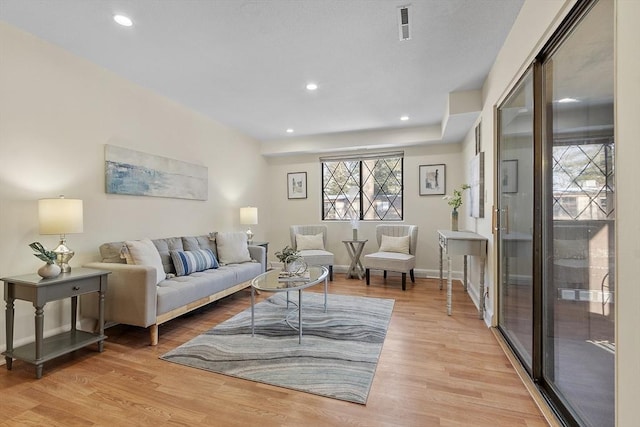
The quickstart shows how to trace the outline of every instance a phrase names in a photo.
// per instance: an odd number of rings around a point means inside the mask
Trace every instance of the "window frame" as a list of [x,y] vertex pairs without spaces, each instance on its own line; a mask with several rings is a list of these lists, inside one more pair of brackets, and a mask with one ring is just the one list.
[[[321,221],[349,221],[354,220],[376,222],[386,221],[391,222],[399,222],[404,221],[404,152],[390,152],[372,153],[364,155],[325,157],[320,158],[321,192]],[[330,202],[328,206],[326,190],[329,183],[325,178],[325,169],[329,163],[339,163],[341,162],[357,162],[357,166],[349,171],[349,175],[344,182],[339,182],[338,186],[343,190],[350,179],[352,188],[357,184],[358,194],[350,202],[346,191],[342,191],[334,196],[345,198],[347,202],[346,211],[333,219],[329,214],[332,209],[337,213],[336,202]],[[389,171],[382,185],[386,184],[389,178],[395,179],[400,189],[389,198],[389,194],[385,194],[386,202],[390,202],[390,206],[381,217],[375,205],[379,201],[377,197],[379,193],[373,193],[373,200],[369,199],[365,186],[369,180],[379,183],[375,176],[375,167],[372,169],[365,167],[365,163],[372,160],[379,161],[395,160],[395,164],[391,168],[388,163]],[[357,207],[357,218],[353,218],[346,213],[353,208],[354,212]],[[375,217],[371,218],[367,214],[372,209]],[[389,213],[394,211],[397,215],[389,218]],[[336,167],[330,172],[333,180]],[[358,175],[353,175],[356,169]],[[398,168],[400,177],[397,176]]]

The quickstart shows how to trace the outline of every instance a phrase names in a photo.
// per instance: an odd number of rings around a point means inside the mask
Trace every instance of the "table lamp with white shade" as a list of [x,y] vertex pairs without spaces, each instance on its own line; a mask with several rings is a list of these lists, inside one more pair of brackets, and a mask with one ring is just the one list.
[[66,246],[66,234],[83,233],[83,201],[79,199],[65,199],[63,195],[58,198],[52,199],[41,199],[38,201],[39,219],[39,233],[45,235],[60,235],[60,240],[59,244],[53,251],[57,256],[56,262],[60,267],[62,272],[69,272],[71,269],[68,263],[75,253]]
[[[258,211],[257,207],[242,207],[240,210],[240,223],[244,225],[253,225],[258,224]],[[248,243],[252,243],[253,237],[253,233],[249,227],[246,232],[247,238]]]

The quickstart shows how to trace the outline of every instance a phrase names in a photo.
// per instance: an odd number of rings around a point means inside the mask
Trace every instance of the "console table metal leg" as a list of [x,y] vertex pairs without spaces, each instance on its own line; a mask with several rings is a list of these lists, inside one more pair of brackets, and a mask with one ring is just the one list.
[[326,314],[327,310],[327,303],[328,285],[328,280],[329,279],[325,278],[324,283],[324,311]]
[[302,290],[298,290],[299,295],[299,299],[298,304],[299,304],[298,308],[299,326],[298,324],[299,334],[299,344],[301,344],[302,336]]
[[452,288],[451,267],[451,257],[447,257],[447,267],[448,271],[447,284],[447,314],[450,315],[452,314]]
[[251,326],[252,338],[254,335],[254,306],[255,294],[255,290],[253,286],[251,286]]

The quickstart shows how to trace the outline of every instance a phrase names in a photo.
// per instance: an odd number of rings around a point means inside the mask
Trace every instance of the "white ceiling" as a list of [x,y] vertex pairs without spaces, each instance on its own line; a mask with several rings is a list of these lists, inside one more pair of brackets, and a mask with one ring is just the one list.
[[[52,0],[0,0],[0,19],[60,46],[124,77],[262,141],[267,141],[349,131],[442,125],[449,93],[480,88],[521,7],[524,0]],[[411,40],[399,41],[397,7],[410,4]],[[126,29],[114,23],[112,17],[117,12],[133,18],[134,26]],[[320,88],[312,94],[304,88],[308,81],[315,81]],[[466,122],[452,133],[464,136],[471,123]],[[401,115],[409,115],[410,121],[400,122]],[[287,128],[294,128],[294,134],[284,133]]]

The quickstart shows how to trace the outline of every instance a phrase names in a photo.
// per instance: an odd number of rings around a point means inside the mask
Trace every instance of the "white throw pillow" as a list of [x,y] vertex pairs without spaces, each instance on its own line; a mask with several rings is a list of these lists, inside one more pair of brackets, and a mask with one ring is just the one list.
[[216,236],[217,252],[221,264],[226,264],[246,262],[251,261],[250,253],[249,253],[246,233],[242,232],[218,232]]
[[155,268],[157,277],[156,284],[160,282],[166,278],[166,276],[160,255],[156,247],[149,238],[133,241],[125,241],[126,250],[125,255],[128,264],[143,265],[151,266]]
[[298,251],[305,250],[324,250],[323,234],[321,233],[314,235],[308,235],[296,234],[296,248]]
[[382,235],[381,237],[380,252],[393,252],[405,254],[409,254],[410,236],[406,236],[396,237],[392,236]]

